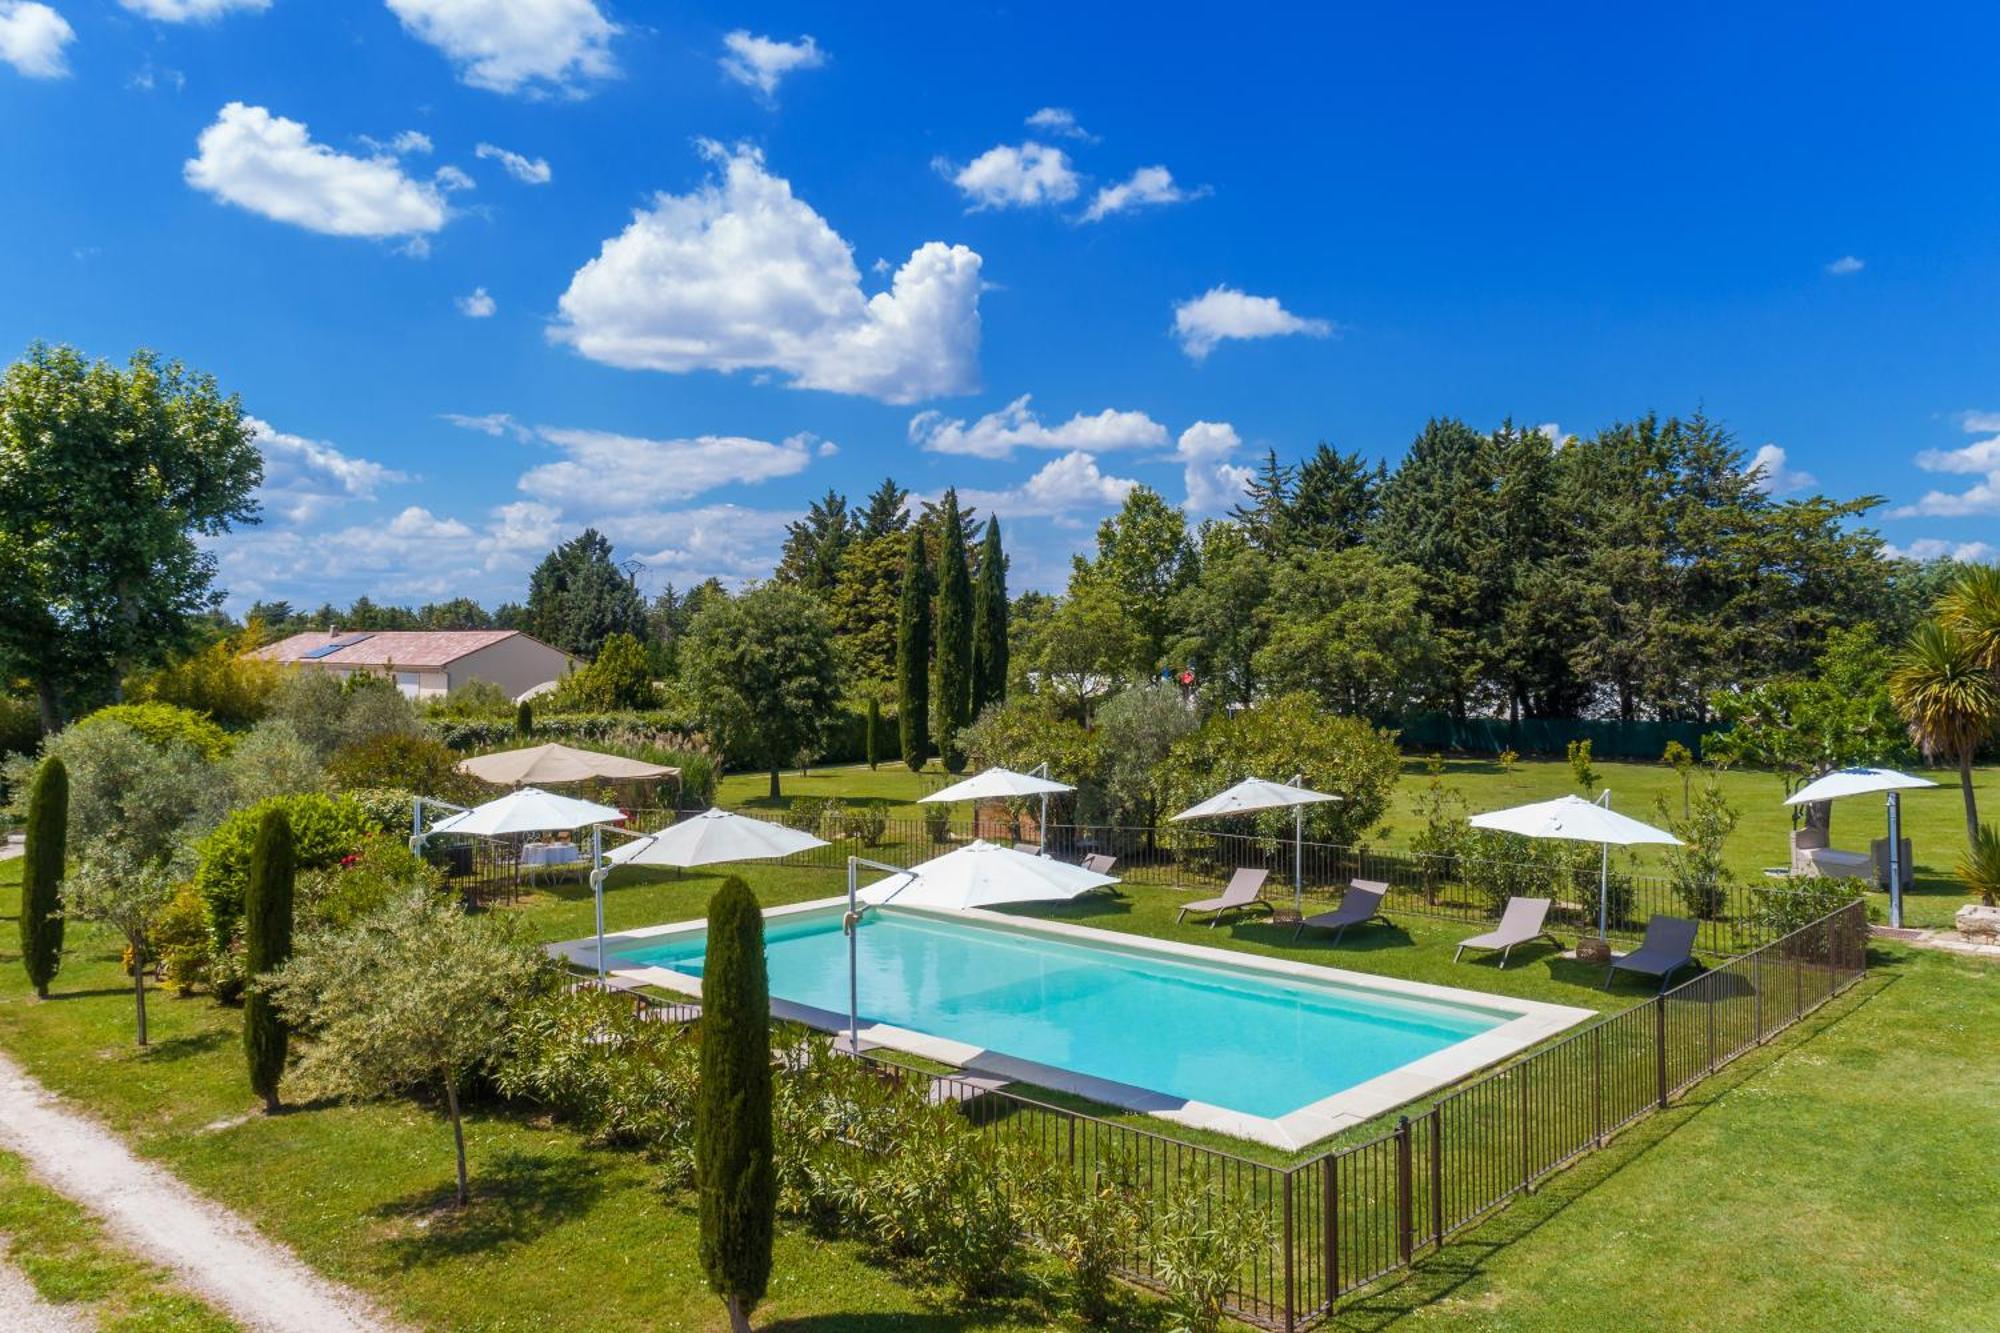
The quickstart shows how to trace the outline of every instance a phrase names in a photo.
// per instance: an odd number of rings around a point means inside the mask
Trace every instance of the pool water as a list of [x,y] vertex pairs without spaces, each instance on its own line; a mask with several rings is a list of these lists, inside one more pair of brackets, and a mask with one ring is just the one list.
[[[1379,992],[1363,986],[1323,983],[972,921],[890,909],[867,912],[858,935],[859,1007],[864,1025],[878,1022],[971,1044],[993,1052],[1256,1116],[1276,1118],[1500,1025],[1512,1014]],[[847,949],[838,910],[767,919],[766,950],[772,996],[844,1015],[849,1005]],[[706,935],[697,930],[618,950],[615,965],[660,967],[699,977]]]

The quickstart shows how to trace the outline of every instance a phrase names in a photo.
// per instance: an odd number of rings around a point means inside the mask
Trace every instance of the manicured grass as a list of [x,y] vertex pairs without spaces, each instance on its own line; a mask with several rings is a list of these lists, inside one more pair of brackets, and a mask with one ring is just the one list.
[[4,1236],[7,1259],[27,1277],[43,1300],[57,1306],[76,1307],[104,1333],[230,1333],[239,1326],[181,1287],[170,1271],[135,1256],[110,1239],[93,1216],[35,1179],[18,1156],[0,1151],[0,1236]]
[[955,780],[934,760],[921,774],[910,771],[899,758],[884,760],[872,771],[865,763],[812,769],[802,775],[795,770],[781,773],[781,797],[774,803],[768,797],[768,773],[744,772],[727,774],[718,784],[717,802],[729,809],[787,809],[796,797],[837,797],[849,801],[883,801],[893,817],[916,817],[921,813],[918,798]]

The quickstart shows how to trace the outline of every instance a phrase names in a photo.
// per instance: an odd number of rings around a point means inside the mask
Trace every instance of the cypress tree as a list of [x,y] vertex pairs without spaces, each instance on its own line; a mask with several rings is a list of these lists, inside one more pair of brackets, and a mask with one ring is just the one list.
[[530,701],[523,699],[518,705],[516,715],[516,729],[518,737],[524,740],[533,737],[534,727],[533,710]]
[[877,768],[878,758],[878,739],[880,723],[880,704],[878,699],[872,696],[867,700],[865,742],[865,754],[868,765],[872,772]]
[[974,594],[972,665],[972,695],[969,716],[976,718],[984,706],[1004,699],[1008,670],[1008,605],[1005,581],[1005,562],[997,517],[989,517],[983,540]]
[[23,862],[21,907],[19,917],[20,946],[25,969],[38,997],[45,998],[60,965],[64,926],[60,908],[60,886],[65,866],[69,783],[62,759],[51,756],[38,767],[30,791]]
[[972,701],[972,593],[956,489],[947,489],[940,529],[941,549],[936,633],[937,695],[935,700],[937,744],[947,770],[955,774],[964,769],[965,757],[959,745],[959,733],[968,722]]
[[733,1331],[747,1332],[750,1312],[765,1293],[770,1270],[776,1204],[768,986],[762,916],[756,900],[741,878],[732,876],[716,891],[708,907],[698,1099],[695,1116],[695,1170],[698,1195],[700,1260],[710,1289],[725,1300]]
[[929,710],[930,602],[931,588],[922,529],[911,527],[904,565],[898,623],[898,714],[901,751],[904,762],[912,771],[922,770],[929,754],[928,714]]
[[[253,981],[290,958],[292,943],[295,857],[292,831],[283,809],[272,808],[262,816],[253,846],[245,901],[246,974]],[[245,998],[243,1034],[251,1087],[265,1099],[267,1112],[275,1112],[279,1107],[278,1091],[286,1060],[288,1033],[269,997],[253,984]]]

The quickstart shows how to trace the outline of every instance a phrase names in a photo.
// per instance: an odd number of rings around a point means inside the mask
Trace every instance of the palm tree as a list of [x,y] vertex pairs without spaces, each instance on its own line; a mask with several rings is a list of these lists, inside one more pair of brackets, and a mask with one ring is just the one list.
[[1952,587],[1938,602],[1938,617],[1945,627],[1968,640],[1979,665],[2000,678],[2000,566],[1969,565],[1962,569]]
[[1960,773],[1969,844],[1977,844],[1979,832],[1972,768],[1973,755],[2000,722],[2000,685],[1979,660],[1977,647],[1971,640],[1934,620],[1920,625],[1897,657],[1889,682],[1892,700],[1909,728],[1912,740],[1934,763],[1940,757],[1956,759]]

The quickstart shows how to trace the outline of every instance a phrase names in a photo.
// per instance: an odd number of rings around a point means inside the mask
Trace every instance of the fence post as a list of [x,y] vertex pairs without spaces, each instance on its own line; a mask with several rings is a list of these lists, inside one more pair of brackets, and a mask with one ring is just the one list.
[[1708,1058],[1708,1073],[1713,1074],[1717,1067],[1716,1026],[1715,1016],[1717,999],[1716,992],[1719,988],[1712,982],[1713,973],[1704,977],[1706,996],[1706,1019]]
[[1413,1250],[1413,1234],[1412,1163],[1410,1121],[1406,1115],[1399,1118],[1395,1133],[1396,1151],[1396,1217],[1398,1253],[1401,1266],[1406,1266],[1411,1262]]
[[1603,1074],[1602,1045],[1604,1024],[1600,1022],[1593,1025],[1592,1091],[1594,1138],[1596,1146],[1602,1148],[1604,1140],[1604,1127],[1602,1106]]
[[1521,1168],[1521,1191],[1527,1192],[1532,1181],[1531,1142],[1530,1128],[1531,1120],[1528,1069],[1528,1061],[1516,1065],[1514,1070],[1520,1089],[1519,1117],[1521,1124],[1520,1160]]
[[1430,1148],[1431,1156],[1430,1172],[1431,1188],[1431,1228],[1434,1245],[1441,1248],[1445,1235],[1444,1226],[1442,1120],[1442,1103],[1432,1105],[1431,1118]]
[[1668,1107],[1669,1091],[1667,1046],[1668,1032],[1666,997],[1664,991],[1655,999],[1655,1020],[1657,1082],[1657,1107],[1663,1110]]
[[1282,1178],[1283,1240],[1283,1327],[1286,1333],[1293,1333],[1295,1326],[1294,1241],[1294,1203],[1293,1172],[1287,1169]]
[[1337,1178],[1339,1153],[1330,1153],[1322,1159],[1322,1230],[1325,1249],[1324,1266],[1329,1307],[1340,1294],[1339,1251],[1339,1224]]
[[1763,1015],[1761,966],[1762,946],[1752,951],[1751,958],[1753,969],[1753,1009],[1756,1043],[1762,1045],[1765,1039]]

